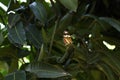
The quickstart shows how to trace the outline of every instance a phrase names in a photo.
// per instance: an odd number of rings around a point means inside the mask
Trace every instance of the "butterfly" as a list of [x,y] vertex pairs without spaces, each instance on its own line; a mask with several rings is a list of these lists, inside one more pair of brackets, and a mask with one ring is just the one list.
[[64,31],[63,34],[63,41],[65,45],[66,46],[73,43],[72,40],[71,35],[67,32],[69,31]]

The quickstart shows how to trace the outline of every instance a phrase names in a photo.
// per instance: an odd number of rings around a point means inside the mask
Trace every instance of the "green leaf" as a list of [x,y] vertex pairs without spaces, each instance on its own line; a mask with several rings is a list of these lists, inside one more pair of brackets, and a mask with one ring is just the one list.
[[120,22],[117,20],[112,18],[102,17],[99,19],[102,20],[109,24],[113,27],[120,32]]
[[90,56],[87,62],[87,63],[92,64],[93,64],[100,60],[100,56],[101,57],[99,53],[95,53],[97,54],[92,54],[91,57]]
[[68,12],[70,13],[68,13],[62,17],[62,18],[59,23],[59,26],[56,31],[57,33],[56,34],[62,35],[64,30],[67,29],[70,24],[72,20],[73,15],[71,14],[73,13]]
[[111,44],[112,45],[114,45],[119,46],[120,44],[120,40],[115,38],[105,36],[101,37],[103,38],[103,41],[105,41]]
[[38,60],[40,63],[43,59],[45,54],[44,49],[44,45],[42,43],[40,52],[39,55]]
[[5,57],[12,57],[12,58],[16,56],[15,52],[16,54],[16,49],[15,49],[11,47],[3,47],[5,48],[0,48],[0,58]]
[[22,22],[20,22],[16,24],[17,25],[12,28],[8,28],[8,35],[13,42],[17,44],[24,45],[26,42],[26,38],[25,31],[24,31]]
[[15,27],[15,25],[20,19],[20,15],[11,13],[10,15],[9,13],[8,20],[8,24],[9,28],[12,28],[14,25]]
[[120,64],[119,59],[116,58],[118,57],[112,56],[114,55],[110,52],[107,52],[105,53],[106,57],[102,57],[102,61],[103,61],[108,65],[116,72],[118,72],[115,74],[120,74],[120,66],[119,68]]
[[80,59],[81,60],[86,61],[85,55],[83,49],[79,49],[78,47],[75,47],[75,52],[74,56],[76,59]]
[[66,76],[70,76],[71,75],[60,68],[57,67],[46,63],[39,63],[35,62],[35,63],[30,64],[26,67],[26,71],[28,71],[35,74],[40,78],[54,78]]
[[45,43],[46,45],[49,40],[49,35],[48,37],[44,28],[42,28],[42,35],[44,43]]
[[8,10],[6,11],[10,12],[8,11],[13,11],[21,6],[20,5],[18,2],[19,1],[14,0],[10,0],[8,6]]
[[109,6],[109,0],[103,0],[103,2],[107,9]]
[[5,79],[6,80],[26,80],[26,75],[25,71],[18,71],[11,73],[6,76]]
[[[0,12],[1,16],[0,23],[3,23],[3,21],[1,20],[5,14],[6,13],[0,6]],[[4,16],[4,18],[5,18],[5,17]]]
[[103,63],[99,64],[96,66],[103,72],[105,72],[103,73],[107,76],[108,80],[116,80],[112,70],[109,66]]
[[44,7],[41,3],[37,2],[34,2],[29,5],[29,6],[32,11],[37,19],[41,21],[43,23],[45,23],[47,20],[47,16],[46,11]]
[[4,38],[2,32],[0,32],[0,45],[4,40]]
[[19,49],[18,52],[17,56],[18,58],[22,58],[27,56],[31,53],[27,50],[25,49]]
[[59,61],[58,59],[58,63],[63,63],[72,58],[74,53],[74,45],[73,44],[69,44],[66,49],[65,53],[60,59]]
[[1,0],[0,2],[7,6],[9,2],[9,0]]
[[96,22],[93,24],[93,26],[91,31],[92,37],[97,38],[101,36],[101,32],[100,34],[101,30],[101,25]]
[[[101,80],[101,75],[103,74],[101,71],[94,69],[93,68],[90,72],[90,73],[87,74],[93,74],[91,76],[94,78],[91,80]],[[104,80],[104,79],[103,78],[103,80]],[[101,74],[101,73],[102,73],[102,74]]]
[[4,76],[0,73],[0,80],[4,80]]
[[[7,63],[8,62],[2,61],[0,61],[0,73],[2,73],[4,77],[8,72],[9,67]],[[1,76],[0,75],[0,77],[1,77]],[[0,78],[0,80],[1,80],[1,79]]]
[[[94,19],[92,23],[91,23],[89,27],[91,28],[94,23],[100,24],[98,25],[101,26],[101,30],[107,30],[108,29],[108,25],[105,24],[105,21],[102,20],[101,17],[98,17],[94,15],[88,14],[86,14],[81,17],[83,18],[87,18],[89,22],[91,20],[88,18]],[[99,29],[100,29],[100,28],[99,27]]]
[[35,47],[39,49],[41,47],[43,40],[42,42],[42,37],[40,32],[39,31],[36,27],[35,25],[31,24],[30,25],[26,27],[26,32],[27,38]]
[[14,59],[14,57],[11,61],[11,63],[9,69],[9,73],[16,71],[18,68],[18,59]]
[[78,0],[59,0],[65,7],[72,11],[75,11],[76,13],[78,5]]

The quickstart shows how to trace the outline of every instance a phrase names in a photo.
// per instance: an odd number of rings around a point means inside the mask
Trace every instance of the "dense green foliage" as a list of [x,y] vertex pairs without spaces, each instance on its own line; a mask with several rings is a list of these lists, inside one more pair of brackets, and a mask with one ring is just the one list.
[[[4,28],[0,28],[0,80],[120,80],[120,41],[120,28],[119,13],[120,15],[119,9],[120,9],[119,5],[119,1],[115,0],[114,1],[110,0],[55,0],[50,0],[50,3],[48,3],[43,0],[28,0],[24,3],[16,0],[1,0],[1,3],[8,7],[7,12],[0,6],[0,23],[6,26]],[[63,42],[63,33],[66,29],[69,32],[72,38],[73,43],[66,46]],[[105,42],[115,46],[114,50],[106,47]],[[25,62],[27,58],[30,62]],[[30,46],[29,47],[24,46]]]

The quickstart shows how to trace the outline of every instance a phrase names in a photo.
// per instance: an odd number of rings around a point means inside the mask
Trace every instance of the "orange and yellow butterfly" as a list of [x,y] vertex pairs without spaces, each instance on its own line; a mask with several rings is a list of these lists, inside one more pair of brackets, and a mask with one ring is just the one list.
[[69,31],[64,31],[63,37],[63,41],[66,46],[73,43],[72,40],[71,35],[67,32]]

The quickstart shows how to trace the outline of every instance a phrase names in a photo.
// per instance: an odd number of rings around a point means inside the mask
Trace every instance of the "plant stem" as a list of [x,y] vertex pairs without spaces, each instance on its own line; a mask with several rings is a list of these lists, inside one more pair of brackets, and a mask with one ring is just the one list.
[[59,25],[59,16],[56,22],[55,21],[55,25],[51,39],[49,50],[49,54],[48,52],[49,56],[51,53],[53,42],[56,30],[56,29]]
[[1,21],[2,21],[5,26],[6,24],[2,16],[0,14]]

